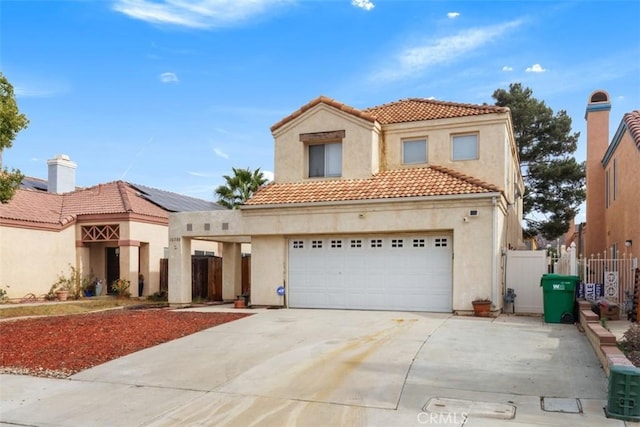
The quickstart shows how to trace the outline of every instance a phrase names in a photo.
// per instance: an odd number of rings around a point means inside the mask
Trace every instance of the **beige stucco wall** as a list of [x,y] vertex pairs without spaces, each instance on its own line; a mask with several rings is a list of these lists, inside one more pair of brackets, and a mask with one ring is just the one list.
[[[631,252],[636,255],[640,254],[640,175],[638,171],[640,164],[640,152],[627,130],[621,139],[613,155],[607,164],[605,170],[609,171],[610,177],[610,205],[605,210],[605,234],[601,240],[606,245],[606,249],[611,249],[615,244],[620,252]],[[615,160],[617,167],[617,196],[613,201],[613,165]],[[628,248],[624,246],[626,240],[632,240],[632,246]]]
[[[305,235],[370,234],[420,232],[435,232],[452,234],[453,240],[453,310],[471,310],[470,301],[477,297],[491,296],[499,308],[501,304],[501,250],[506,241],[504,207],[499,198],[486,197],[480,198],[462,198],[454,200],[430,200],[407,202],[368,203],[335,205],[331,206],[260,209],[242,209],[238,211],[221,211],[171,214],[170,219],[170,236],[180,242],[183,238],[202,236],[203,223],[211,224],[211,233],[221,239],[230,239],[236,236],[252,235],[252,303],[256,305],[278,305],[281,301],[274,292],[278,285],[286,283],[287,241],[289,237]],[[468,217],[469,209],[476,209],[480,214],[476,217]],[[192,232],[185,231],[187,223],[192,224]],[[175,244],[175,250],[179,252],[181,245]],[[176,280],[184,281],[184,277],[175,276]],[[222,230],[222,223],[227,225],[228,230]]]
[[[479,116],[405,123],[384,126],[384,142],[386,154],[387,169],[396,169],[408,167],[425,167],[431,164],[443,166],[495,185],[506,190],[513,186],[514,168],[515,161],[510,154],[509,138],[506,114],[492,114]],[[478,134],[479,159],[474,160],[452,161],[452,136],[462,134]],[[402,164],[402,141],[409,139],[427,139],[427,163],[406,165]]]
[[0,286],[8,291],[8,298],[22,298],[31,293],[40,296],[48,292],[60,273],[67,275],[69,271],[69,265],[75,265],[76,260],[75,251],[75,234],[72,226],[59,231],[45,231],[22,228],[4,227],[0,228]]
[[274,165],[276,183],[301,181],[308,178],[308,157],[305,143],[300,141],[300,134],[344,130],[346,135],[342,141],[342,179],[348,179],[367,178],[378,171],[379,142],[378,129],[371,122],[337,110],[324,104],[318,104],[304,114],[304,120],[296,119],[278,129],[274,135],[276,139]]

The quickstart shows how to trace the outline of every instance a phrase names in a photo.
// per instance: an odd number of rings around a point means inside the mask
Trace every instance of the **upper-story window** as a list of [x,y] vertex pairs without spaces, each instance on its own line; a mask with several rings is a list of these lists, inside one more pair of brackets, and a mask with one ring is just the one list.
[[338,130],[334,131],[330,131],[300,134],[300,139],[305,145],[308,162],[308,177],[338,177],[342,176],[342,141],[347,133],[343,130]]
[[342,174],[342,143],[329,143],[325,144],[308,145],[309,169],[309,177],[340,177]]
[[474,160],[479,158],[478,151],[478,134],[466,134],[464,135],[456,135],[452,136],[452,160]]
[[403,164],[408,164],[427,163],[427,139],[415,139],[413,140],[404,140],[402,143],[402,148]]

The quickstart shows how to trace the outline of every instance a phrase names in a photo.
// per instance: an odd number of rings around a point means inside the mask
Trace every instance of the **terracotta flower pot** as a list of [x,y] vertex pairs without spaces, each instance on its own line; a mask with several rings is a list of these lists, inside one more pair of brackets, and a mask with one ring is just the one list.
[[482,317],[489,317],[491,308],[492,302],[487,300],[482,300],[478,301],[472,301],[475,316]]
[[234,308],[245,308],[245,306],[244,299],[236,299],[234,302]]
[[68,298],[68,293],[70,293],[66,290],[58,290],[60,291],[56,291],[56,296],[59,301],[66,301]]

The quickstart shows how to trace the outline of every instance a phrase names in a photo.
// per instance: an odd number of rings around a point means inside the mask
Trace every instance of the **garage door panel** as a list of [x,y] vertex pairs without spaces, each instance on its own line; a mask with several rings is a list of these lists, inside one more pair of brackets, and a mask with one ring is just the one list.
[[376,236],[368,237],[346,236],[291,239],[289,243],[289,303],[291,307],[434,311],[451,312],[451,238],[447,236]]

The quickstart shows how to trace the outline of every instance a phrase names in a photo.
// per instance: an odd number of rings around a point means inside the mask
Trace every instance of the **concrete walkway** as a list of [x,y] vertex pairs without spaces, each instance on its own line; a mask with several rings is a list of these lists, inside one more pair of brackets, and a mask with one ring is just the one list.
[[[0,375],[0,425],[71,426],[333,426],[408,426],[431,425],[463,426],[624,426],[624,421],[605,418],[603,410],[607,397],[607,380],[586,338],[573,325],[546,325],[539,318],[504,316],[494,320],[427,313],[313,310],[257,310],[255,315],[210,329],[109,362],[77,374],[67,381],[14,375]],[[221,310],[218,306],[198,310]]]

